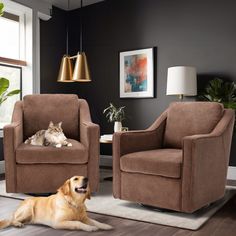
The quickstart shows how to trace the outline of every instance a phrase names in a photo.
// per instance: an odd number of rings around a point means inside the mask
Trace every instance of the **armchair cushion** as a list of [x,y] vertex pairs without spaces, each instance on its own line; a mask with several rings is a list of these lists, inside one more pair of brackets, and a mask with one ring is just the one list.
[[75,140],[69,139],[67,140],[72,143],[72,147],[67,147],[57,148],[49,146],[45,147],[46,146],[35,146],[27,144],[22,143],[16,150],[16,162],[19,164],[60,164],[64,163],[69,164],[84,164],[88,162],[88,151],[83,144]]
[[169,148],[182,148],[182,141],[183,137],[198,134],[206,134],[211,132],[215,127],[218,122],[219,122],[223,115],[223,105],[219,103],[213,102],[184,102],[180,103],[178,102],[176,103],[172,103],[169,107],[168,112],[165,132],[164,139],[164,147]]
[[127,154],[121,157],[120,162],[121,170],[125,172],[136,173],[140,173],[144,174],[155,175],[173,178],[180,178],[181,174],[182,156],[182,149],[154,149],[156,150],[143,151]]
[[77,139],[78,141],[79,135],[79,106],[78,99],[77,95],[69,94],[53,94],[55,95],[47,94],[40,94],[38,95],[28,95],[24,97],[23,107],[24,115],[23,114],[24,122],[24,139],[25,139],[31,136],[41,129],[47,129],[49,122],[52,121],[57,123],[62,121],[62,127],[65,134],[68,138]]

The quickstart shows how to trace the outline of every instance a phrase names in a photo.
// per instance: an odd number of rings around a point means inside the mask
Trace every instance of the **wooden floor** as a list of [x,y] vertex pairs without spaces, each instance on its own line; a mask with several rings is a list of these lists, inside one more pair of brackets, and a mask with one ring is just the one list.
[[[21,229],[10,227],[6,229],[0,230],[0,236],[69,236],[83,236],[88,235],[101,236],[105,235],[118,236],[236,236],[236,196],[235,196],[223,207],[204,225],[197,231],[185,230],[173,227],[169,227],[160,225],[152,224],[130,220],[123,219],[114,217],[91,213],[88,213],[90,217],[99,221],[112,225],[115,229],[111,231],[101,231],[89,233],[88,232],[78,231],[55,230],[45,226],[33,225],[27,225]],[[14,211],[21,201],[4,197],[0,197],[0,220],[10,215]],[[0,180],[5,178],[4,176],[0,176]],[[236,185],[235,181],[229,184]]]
[[[42,236],[82,236],[91,234],[95,236],[107,235],[118,236],[127,236],[131,235],[138,236],[181,236],[185,235],[188,236],[236,236],[236,196],[235,196],[205,224],[202,228],[197,231],[184,230],[179,228],[169,227],[159,225],[140,222],[113,217],[96,214],[89,213],[90,217],[99,221],[112,225],[115,229],[111,231],[100,231],[91,233],[79,231],[80,232],[61,230],[55,230],[45,226],[27,225],[23,228],[19,229],[18,228],[10,227],[6,229],[0,230],[0,235],[3,236]],[[4,218],[14,211],[20,202],[21,201],[13,199],[2,197],[0,197],[0,218]]]

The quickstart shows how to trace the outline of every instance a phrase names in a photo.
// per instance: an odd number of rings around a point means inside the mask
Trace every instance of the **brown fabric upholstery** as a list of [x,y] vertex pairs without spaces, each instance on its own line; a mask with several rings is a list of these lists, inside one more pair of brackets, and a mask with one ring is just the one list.
[[222,104],[210,102],[182,102],[180,103],[172,103],[168,109],[168,113],[166,126],[164,140],[164,146],[170,148],[182,148],[182,138],[186,136],[197,134],[205,134],[210,133],[222,117],[223,112],[223,108]]
[[118,132],[113,135],[113,195],[118,198],[120,196],[121,186],[121,178],[120,161],[120,157],[124,155],[129,153],[160,148],[162,147],[162,143],[166,120],[167,116],[167,112],[164,112],[154,123],[148,130],[138,131]]
[[[187,103],[174,103],[159,117],[149,129],[141,131],[134,131],[115,133],[113,137],[113,193],[114,197],[183,212],[193,212],[210,203],[219,199],[224,195],[229,158],[235,115],[233,110],[229,109],[222,110],[222,106],[218,103],[191,102]],[[169,146],[175,148],[180,146],[182,150],[173,149],[176,154],[170,154],[170,149],[165,146]]]
[[24,138],[26,139],[34,134],[38,131],[43,129],[47,129],[50,121],[57,123],[62,121],[62,127],[64,132],[66,136],[75,139],[79,139],[79,128],[78,130],[79,122],[78,115],[79,109],[78,99],[77,95],[59,94],[53,94],[55,95],[47,94],[41,94],[39,95],[28,95],[23,98],[24,104],[23,112],[24,114]]
[[[11,124],[4,127],[4,152],[6,175],[6,186],[7,192],[21,192],[40,193],[55,192],[60,185],[67,179],[74,175],[83,175],[89,177],[90,188],[92,192],[98,191],[99,181],[99,126],[92,123],[89,108],[87,102],[82,99],[78,99],[76,95],[65,95],[61,94],[51,95],[29,95],[25,97],[23,102],[16,102]],[[68,138],[72,139],[72,147],[64,147],[60,148],[31,146],[23,143],[23,137],[27,137],[39,130],[47,127],[50,120],[56,122],[63,121],[64,124],[63,129]]]
[[156,150],[151,150],[138,152],[127,154],[121,157],[120,163],[120,167],[122,171],[132,173],[138,173],[156,175],[163,176],[171,178],[180,178],[181,174],[182,154],[182,149],[154,149]]
[[21,193],[53,193],[64,183],[65,179],[68,179],[73,176],[79,174],[83,176],[88,176],[87,169],[87,164],[82,165],[74,164],[62,164],[58,165],[52,164],[38,164],[28,165],[18,164],[17,167],[17,191]]
[[161,176],[149,175],[137,173],[131,173],[121,172],[121,199],[127,200],[154,206],[180,211],[181,209],[180,207],[181,193],[179,190],[181,186],[181,182],[179,179],[162,177]]
[[19,164],[39,164],[43,163],[52,164],[59,164],[63,163],[72,164],[84,164],[88,162],[88,150],[81,143],[77,141],[72,139],[68,139],[69,142],[72,143],[72,147],[63,147],[59,149],[54,147],[48,146],[47,147],[35,146],[27,144],[22,143],[16,150],[16,162]]

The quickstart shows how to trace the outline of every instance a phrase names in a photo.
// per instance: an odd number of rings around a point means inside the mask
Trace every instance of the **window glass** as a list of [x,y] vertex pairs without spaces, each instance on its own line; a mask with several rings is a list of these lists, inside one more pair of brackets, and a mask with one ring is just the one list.
[[[0,77],[3,77],[9,80],[10,84],[8,91],[11,91],[17,89],[21,89],[22,80],[21,71],[21,67],[6,65],[0,64]],[[17,94],[8,98],[5,102],[0,105],[0,129],[2,129],[4,125],[11,123],[11,119],[14,106],[15,102],[21,99],[21,94]]]
[[0,41],[0,57],[3,57],[15,59],[20,59],[20,29],[19,16],[8,13],[4,13],[4,17],[0,17],[0,30],[1,34]]

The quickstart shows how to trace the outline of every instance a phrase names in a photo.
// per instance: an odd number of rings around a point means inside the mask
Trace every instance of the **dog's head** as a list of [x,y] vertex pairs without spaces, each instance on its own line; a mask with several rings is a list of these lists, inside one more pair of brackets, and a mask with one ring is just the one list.
[[88,178],[83,176],[74,176],[66,181],[58,190],[60,192],[64,195],[70,197],[78,202],[79,202],[83,203],[86,199],[90,199],[90,190],[89,185]]

